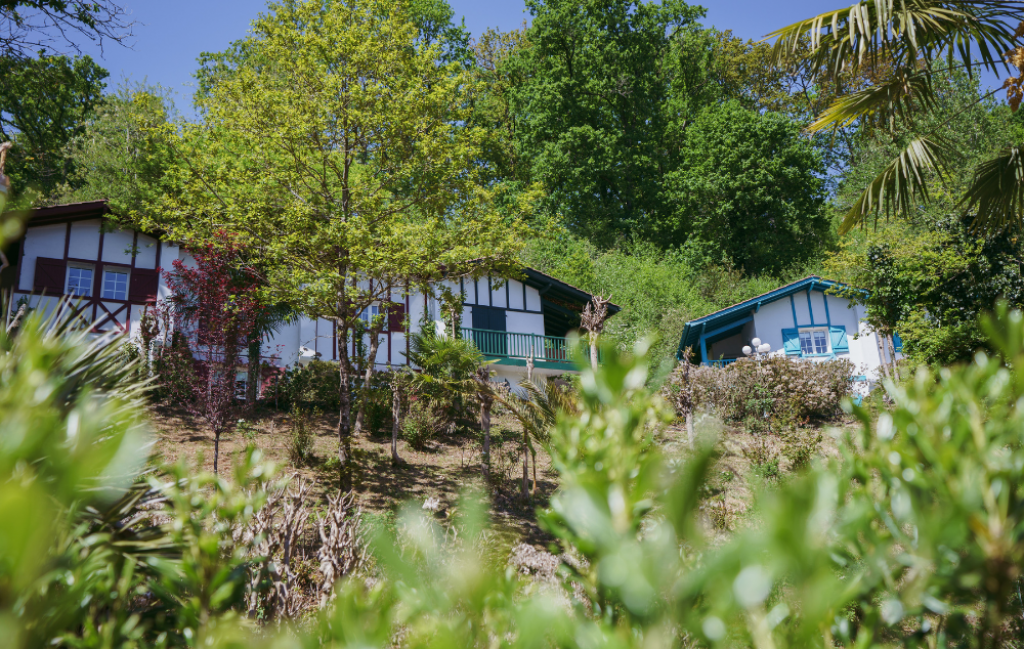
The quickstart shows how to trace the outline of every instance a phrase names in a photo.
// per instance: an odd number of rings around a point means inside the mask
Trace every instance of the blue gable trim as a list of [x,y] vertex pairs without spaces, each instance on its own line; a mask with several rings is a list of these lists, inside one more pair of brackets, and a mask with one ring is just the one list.
[[[712,331],[733,326],[739,321],[752,316],[763,305],[790,297],[795,327],[801,326],[797,321],[795,305],[791,298],[800,292],[808,291],[808,300],[810,290],[824,292],[832,288],[849,289],[845,284],[815,276],[811,276],[761,295],[752,298],[703,317],[687,322],[684,326],[676,358],[681,360],[683,352],[687,347],[693,347],[701,356],[700,361],[706,360],[706,351],[701,343],[701,339],[706,331]],[[826,324],[820,326],[831,326],[827,303],[826,295]]]

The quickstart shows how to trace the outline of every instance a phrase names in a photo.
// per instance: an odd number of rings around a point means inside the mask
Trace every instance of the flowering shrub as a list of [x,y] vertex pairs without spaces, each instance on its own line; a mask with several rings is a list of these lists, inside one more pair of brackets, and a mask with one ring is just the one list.
[[749,417],[763,417],[767,414],[779,419],[792,421],[810,418],[825,419],[838,415],[842,398],[850,394],[851,386],[850,379],[855,366],[846,359],[821,362],[794,361],[784,357],[771,357],[763,360],[743,359],[724,367],[694,366],[676,368],[666,385],[666,396],[681,410],[680,404],[690,404],[691,408],[708,410],[725,420],[741,421]]

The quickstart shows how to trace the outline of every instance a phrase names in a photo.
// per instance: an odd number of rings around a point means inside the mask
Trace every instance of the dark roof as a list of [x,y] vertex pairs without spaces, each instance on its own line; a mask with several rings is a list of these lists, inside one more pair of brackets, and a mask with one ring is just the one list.
[[[551,293],[553,297],[560,297],[569,301],[580,303],[584,305],[592,299],[593,295],[587,292],[540,271],[529,267],[523,267],[525,278],[524,283],[541,291],[542,298]],[[612,303],[608,304],[609,315],[613,315],[621,311],[621,307]]]
[[734,323],[738,325],[763,304],[773,302],[797,293],[810,290],[825,291],[832,288],[847,289],[852,288],[840,282],[815,276],[810,276],[766,293],[751,298],[694,320],[687,322],[684,326],[676,358],[681,360],[684,350],[689,347],[697,348],[701,335],[707,332],[721,330]]
[[29,212],[28,225],[35,226],[99,218],[111,213],[106,199],[102,200],[65,204],[34,209]]

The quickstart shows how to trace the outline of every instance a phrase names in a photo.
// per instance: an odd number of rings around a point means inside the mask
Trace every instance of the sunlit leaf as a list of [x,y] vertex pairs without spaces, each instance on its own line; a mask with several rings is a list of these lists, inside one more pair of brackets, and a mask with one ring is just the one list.
[[857,202],[845,216],[840,228],[840,233],[844,234],[863,222],[866,216],[879,214],[910,213],[915,205],[928,202],[929,198],[926,176],[927,172],[940,169],[943,164],[945,153],[939,143],[927,138],[917,138],[909,143],[907,147],[877,176],[863,193]]

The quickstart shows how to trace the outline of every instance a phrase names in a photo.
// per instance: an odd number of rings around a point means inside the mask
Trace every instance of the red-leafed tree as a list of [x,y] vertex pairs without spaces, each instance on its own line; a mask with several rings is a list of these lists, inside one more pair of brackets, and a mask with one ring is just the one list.
[[[238,392],[236,378],[243,352],[247,347],[265,309],[259,298],[259,282],[255,273],[246,270],[244,250],[230,243],[226,246],[207,246],[190,250],[195,262],[194,266],[175,259],[172,271],[165,273],[172,296],[167,302],[177,339],[188,343],[175,345],[166,353],[191,356],[174,364],[183,375],[171,384],[173,395],[192,415],[205,422],[214,434],[214,472],[218,472],[220,436],[232,428],[243,403]],[[259,355],[249,363],[259,363]]]

